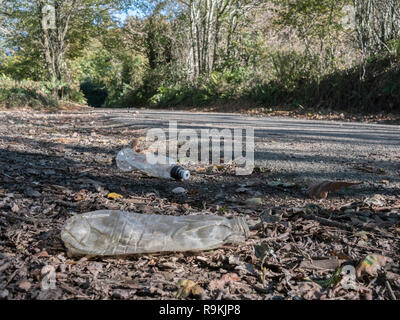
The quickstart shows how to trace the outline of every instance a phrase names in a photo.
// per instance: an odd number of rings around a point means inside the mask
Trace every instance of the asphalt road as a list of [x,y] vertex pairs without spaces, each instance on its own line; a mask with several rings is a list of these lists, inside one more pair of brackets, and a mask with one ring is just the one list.
[[387,189],[400,189],[400,125],[387,125],[330,121],[295,119],[283,117],[264,117],[246,116],[241,114],[188,112],[180,111],[145,110],[121,110],[99,109],[94,112],[105,117],[114,126],[123,126],[129,128],[160,128],[167,129],[170,121],[176,121],[178,130],[190,128],[195,130],[204,129],[217,129],[254,128],[255,142],[255,160],[256,166],[263,167],[270,171],[274,178],[307,180],[326,180],[324,179],[363,181],[374,184],[382,184]]

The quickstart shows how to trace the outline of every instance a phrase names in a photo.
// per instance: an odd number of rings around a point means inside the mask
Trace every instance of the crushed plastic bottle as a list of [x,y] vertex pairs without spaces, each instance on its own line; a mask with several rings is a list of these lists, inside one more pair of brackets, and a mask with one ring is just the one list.
[[211,215],[172,216],[152,214],[144,214],[115,210],[100,210],[73,216],[68,219],[60,234],[70,255],[83,255],[108,256],[171,251],[196,251],[214,249],[226,243],[242,243],[249,237],[249,227],[243,217],[235,217],[231,219],[219,216]]
[[138,153],[130,148],[127,148],[120,150],[116,157],[116,162],[119,169],[126,172],[131,171],[135,169],[145,172],[151,176],[163,178],[172,178],[178,180],[188,180],[190,177],[190,172],[172,161],[167,157],[160,163],[152,164],[147,161],[145,154]]

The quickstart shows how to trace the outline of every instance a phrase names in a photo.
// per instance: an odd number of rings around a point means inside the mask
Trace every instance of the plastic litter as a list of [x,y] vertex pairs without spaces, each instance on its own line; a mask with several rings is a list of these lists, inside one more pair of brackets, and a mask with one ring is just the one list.
[[126,172],[135,170],[139,170],[145,172],[151,176],[170,179],[183,180],[188,180],[190,177],[190,172],[169,159],[168,157],[165,157],[161,163],[157,163],[153,164],[149,163],[146,158],[146,154],[137,153],[137,152],[130,148],[127,148],[120,150],[116,157],[116,162],[119,169]]
[[115,210],[99,210],[70,217],[61,232],[61,236],[70,255],[94,255],[107,256],[172,251],[196,251],[214,249],[226,243],[242,243],[249,237],[249,227],[241,216],[230,219],[221,216],[209,215],[172,216],[152,214],[144,214]]

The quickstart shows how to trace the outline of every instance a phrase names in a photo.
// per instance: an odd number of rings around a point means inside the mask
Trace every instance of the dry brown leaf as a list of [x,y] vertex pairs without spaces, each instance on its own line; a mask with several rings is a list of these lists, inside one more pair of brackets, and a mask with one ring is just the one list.
[[29,290],[31,287],[31,283],[29,281],[25,280],[23,281],[21,281],[18,285],[19,289],[26,291],[30,291]]
[[49,257],[49,254],[45,251],[41,251],[43,252],[38,252],[40,253],[36,254],[36,257],[40,258]]
[[134,139],[136,140],[132,141],[132,149],[137,152],[138,152],[138,146],[140,142],[140,139]]
[[302,297],[307,300],[319,300],[323,294],[321,286],[320,286],[316,283],[308,281],[309,282],[301,282],[297,288],[296,289],[295,293],[292,294],[294,295],[298,295]]
[[89,192],[85,189],[83,189],[79,191],[74,197],[74,201],[79,202],[85,200],[86,200],[87,196],[87,192]]
[[186,279],[182,279],[178,281],[178,291],[176,295],[176,298],[186,298],[190,295],[194,296],[195,297],[201,297],[203,294],[203,290],[198,284],[191,280]]
[[139,137],[131,142],[132,149],[136,152],[139,153],[144,153],[144,152],[149,149],[145,146],[143,146],[140,148],[139,146],[142,140],[146,140],[146,137]]
[[326,199],[327,196],[330,190],[336,192],[343,187],[347,187],[360,184],[363,182],[342,182],[324,181],[324,182],[314,185],[313,185],[307,189],[307,191],[310,197],[314,199]]
[[71,142],[71,140],[69,139],[63,138],[62,138],[55,139],[56,142],[66,144]]
[[198,189],[190,189],[186,192],[190,195],[196,195],[200,193],[200,190]]
[[225,274],[219,279],[217,279],[210,281],[209,286],[209,290],[212,291],[213,291],[217,289],[223,290],[227,283],[228,284],[239,280],[239,276],[235,273],[228,273],[230,274]]

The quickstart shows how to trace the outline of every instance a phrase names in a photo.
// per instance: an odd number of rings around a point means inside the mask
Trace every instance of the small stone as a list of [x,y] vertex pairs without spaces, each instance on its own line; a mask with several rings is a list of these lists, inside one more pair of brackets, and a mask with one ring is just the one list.
[[262,202],[261,198],[251,198],[246,200],[246,205],[249,206],[257,206],[262,204]]
[[187,192],[188,191],[184,188],[182,187],[178,187],[176,188],[175,188],[171,191],[175,194],[182,194]]
[[250,190],[249,191],[248,193],[255,197],[257,197],[262,196],[262,192],[258,191]]
[[250,189],[243,187],[241,187],[235,190],[237,191],[235,192],[240,193],[244,193],[249,191]]
[[26,195],[31,197],[35,197],[36,198],[41,196],[41,193],[29,187],[27,188],[26,189]]

